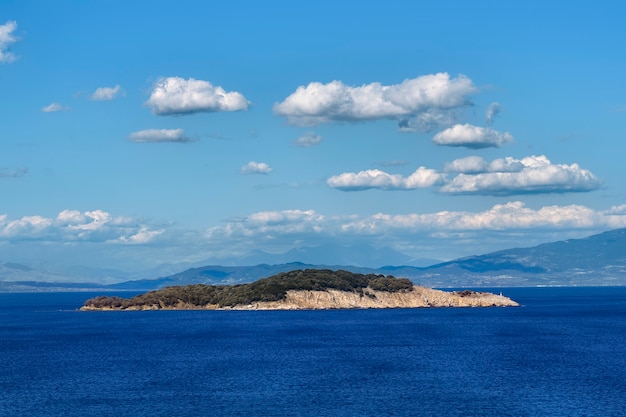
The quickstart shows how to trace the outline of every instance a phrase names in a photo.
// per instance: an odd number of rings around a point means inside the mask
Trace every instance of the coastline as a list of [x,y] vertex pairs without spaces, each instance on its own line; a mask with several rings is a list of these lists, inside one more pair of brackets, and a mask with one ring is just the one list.
[[288,290],[284,299],[273,301],[259,301],[246,304],[239,304],[231,306],[222,306],[214,304],[197,305],[180,300],[174,305],[165,305],[161,303],[154,303],[128,306],[124,307],[97,307],[86,304],[79,309],[83,311],[134,311],[157,310],[309,310],[408,308],[481,307],[517,307],[518,303],[507,297],[487,292],[471,291],[467,290],[450,292],[418,286],[413,286],[412,290],[393,292],[374,290],[368,287],[361,293],[333,289],[319,290]]

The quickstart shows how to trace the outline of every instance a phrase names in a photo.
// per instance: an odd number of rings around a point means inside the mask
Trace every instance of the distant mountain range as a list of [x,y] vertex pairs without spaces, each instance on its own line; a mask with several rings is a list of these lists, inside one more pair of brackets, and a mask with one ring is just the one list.
[[346,246],[337,244],[333,245],[302,247],[292,249],[288,252],[276,254],[258,250],[250,252],[246,255],[228,258],[216,259],[212,264],[229,265],[248,265],[269,264],[273,265],[300,262],[306,264],[347,265],[357,265],[370,268],[376,268],[386,265],[403,265],[423,267],[440,263],[442,260],[427,258],[412,258],[389,247],[376,247],[366,244],[362,244]]
[[[183,285],[195,283],[216,284],[233,284],[249,282],[272,275],[297,269],[318,268],[337,270],[342,269],[357,273],[373,273],[409,278],[417,284],[436,288],[455,287],[563,286],[626,285],[626,229],[619,229],[584,238],[548,243],[528,248],[518,248],[499,251],[483,255],[472,256],[428,266],[385,266],[376,268],[347,265],[323,265],[302,262],[260,263],[253,266],[229,266],[213,265],[188,268],[181,272],[165,275],[155,279],[137,279],[113,284],[73,283],[63,282],[63,275],[37,271],[30,267],[13,263],[0,264],[0,291],[51,290],[65,290],[72,288],[87,290],[97,289],[108,290],[150,290],[172,285]],[[351,252],[371,253],[367,247],[353,248]],[[300,251],[303,258],[313,255],[314,249]],[[177,265],[169,265],[152,272],[166,271],[173,269]],[[286,259],[292,259],[291,255],[297,255],[297,251],[281,255]],[[273,261],[278,258],[269,256]]]

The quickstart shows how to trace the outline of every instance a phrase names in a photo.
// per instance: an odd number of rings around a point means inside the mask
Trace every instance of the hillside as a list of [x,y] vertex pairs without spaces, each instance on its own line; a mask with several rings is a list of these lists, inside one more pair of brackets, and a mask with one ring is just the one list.
[[499,251],[483,255],[473,256],[439,264],[423,269],[415,275],[407,274],[411,278],[432,282],[446,283],[453,286],[459,283],[473,283],[477,286],[526,286],[549,285],[573,286],[598,285],[626,285],[626,229],[617,229],[581,239],[574,239],[544,244],[528,248],[518,248]]
[[467,291],[451,293],[414,286],[410,280],[391,276],[355,274],[347,271],[316,270],[309,269],[283,273],[248,284],[226,286],[194,285],[169,287],[139,295],[129,299],[103,296],[87,300],[81,310],[143,310],[166,309],[318,309],[343,308],[433,307],[517,305],[505,297]]

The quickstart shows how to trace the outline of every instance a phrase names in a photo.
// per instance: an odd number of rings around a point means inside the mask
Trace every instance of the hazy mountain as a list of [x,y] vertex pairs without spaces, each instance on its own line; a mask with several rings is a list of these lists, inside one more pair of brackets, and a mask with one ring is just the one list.
[[[432,287],[492,287],[558,285],[567,286],[600,285],[626,285],[626,229],[619,229],[584,238],[549,243],[527,248],[517,248],[468,257],[424,267],[406,265],[392,266],[392,262],[382,262],[385,256],[405,256],[393,251],[382,251],[379,256],[373,254],[369,246],[355,246],[337,251],[336,258],[357,260],[361,257],[371,257],[369,264],[389,265],[375,268],[345,263],[326,264],[285,261],[292,258],[315,259],[316,252],[323,248],[303,248],[280,255],[270,255],[261,252],[237,259],[241,262],[248,261],[255,266],[230,266],[212,265],[188,268],[189,264],[165,265],[148,272],[128,274],[127,281],[108,285],[103,281],[94,285],[92,279],[85,279],[92,284],[79,284],[74,277],[71,281],[67,276],[38,270],[26,265],[11,263],[0,264],[0,290],[25,290],[36,288],[39,281],[43,290],[55,287],[62,289],[72,285],[67,282],[74,281],[74,286],[88,289],[97,287],[115,290],[128,289],[149,290],[171,285],[183,285],[195,283],[216,284],[232,284],[249,282],[283,272],[305,268],[342,269],[357,273],[372,273],[410,278],[417,284]],[[101,273],[107,276],[120,272],[110,269]],[[254,263],[255,255],[267,261]],[[77,269],[77,274],[93,272]],[[171,274],[173,270],[184,271]],[[357,253],[349,254],[350,249]]]
[[196,282],[213,283],[227,283],[248,282],[277,273],[295,269],[312,268],[342,269],[362,273],[375,273],[409,278],[419,284],[432,287],[454,287],[568,285],[572,286],[593,285],[626,285],[626,229],[619,229],[581,239],[574,239],[545,244],[528,248],[516,248],[463,258],[426,267],[403,266],[386,266],[378,268],[357,267],[344,264],[338,264],[334,266],[297,263],[271,265],[263,264],[251,267],[231,267],[209,266],[191,269],[159,280],[159,285],[178,285]]
[[573,286],[596,285],[626,285],[626,229],[617,229],[581,239],[574,239],[544,244],[528,248],[518,248],[500,251],[478,256],[473,256],[439,264],[426,268],[414,278],[454,286],[458,283],[471,283],[482,286],[512,286],[563,285]]
[[250,252],[242,256],[216,259],[209,263],[236,266],[266,264],[283,264],[297,262],[309,264],[342,265],[357,265],[370,268],[375,268],[387,265],[406,265],[423,267],[441,262],[440,260],[424,258],[412,258],[389,247],[378,248],[365,244],[347,246],[339,245],[295,248],[283,253],[275,254],[258,250]]
[[29,266],[17,263],[5,262],[0,264],[0,281],[36,281],[49,282],[68,281],[65,276],[46,271],[42,271]]
[[192,268],[176,274],[156,279],[131,281],[112,285],[111,287],[117,289],[148,289],[161,288],[165,286],[194,284],[198,283],[205,284],[216,285],[248,283],[263,278],[283,272],[287,272],[300,269],[330,269],[334,270],[343,269],[353,272],[364,273],[376,272],[376,269],[358,267],[344,266],[333,266],[306,264],[299,262],[279,264],[274,265],[262,264],[251,266],[226,266],[214,265]]

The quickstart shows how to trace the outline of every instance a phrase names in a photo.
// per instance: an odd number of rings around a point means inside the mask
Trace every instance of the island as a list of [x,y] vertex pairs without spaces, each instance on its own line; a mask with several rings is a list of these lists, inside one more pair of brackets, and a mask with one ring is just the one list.
[[127,310],[299,310],[338,309],[395,308],[445,307],[475,307],[518,306],[519,304],[507,297],[490,293],[466,290],[458,291],[443,291],[415,285],[409,279],[373,274],[359,274],[342,270],[306,269],[281,273],[248,284],[228,285],[212,285],[198,284],[168,287],[138,295],[127,299],[115,296],[101,296],[87,300],[79,310],[86,311]]

